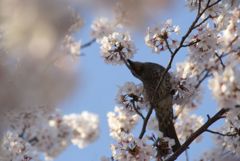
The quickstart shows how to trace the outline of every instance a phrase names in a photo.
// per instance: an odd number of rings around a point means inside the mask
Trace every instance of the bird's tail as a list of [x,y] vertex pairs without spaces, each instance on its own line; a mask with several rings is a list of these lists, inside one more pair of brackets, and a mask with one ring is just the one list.
[[175,128],[173,123],[172,121],[166,129],[163,129],[163,132],[165,136],[171,138],[175,140],[175,144],[172,148],[173,152],[174,152],[178,149],[179,149],[181,145],[177,136]]
[[175,140],[175,144],[172,148],[173,152],[175,152],[181,145],[177,136],[177,134],[174,126],[173,119],[173,113],[171,97],[170,97],[162,101],[160,101],[157,105],[159,106],[155,106],[158,108],[155,108],[156,115],[158,122],[159,126],[159,130],[163,133],[164,137],[168,137],[173,139]]

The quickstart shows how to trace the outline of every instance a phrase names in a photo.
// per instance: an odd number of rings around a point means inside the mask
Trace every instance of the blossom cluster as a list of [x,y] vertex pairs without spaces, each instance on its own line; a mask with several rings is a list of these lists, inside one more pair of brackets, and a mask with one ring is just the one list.
[[131,38],[129,33],[121,31],[121,24],[117,23],[118,22],[110,21],[108,18],[104,17],[100,17],[93,22],[91,26],[92,31],[91,32],[92,37],[94,37],[101,46],[101,55],[105,61],[106,63],[113,64],[121,64],[125,61],[122,59],[128,59],[133,57],[133,54],[135,54],[136,50],[135,46]]
[[39,155],[37,151],[27,142],[21,138],[15,133],[13,133],[9,131],[8,130],[3,138],[3,141],[1,146],[1,150],[5,153],[1,154],[0,159],[4,161],[7,160],[11,159],[13,161],[31,161],[31,160],[35,161],[39,161]]
[[101,17],[97,19],[92,23],[91,28],[92,31],[91,32],[92,37],[94,37],[98,42],[102,42],[101,41],[102,38],[111,34],[115,31],[117,27],[114,23],[115,22],[110,21],[108,18],[104,17]]
[[115,108],[114,112],[109,112],[107,115],[108,119],[108,123],[110,130],[110,136],[117,140],[121,140],[121,137],[123,133],[130,133],[133,128],[134,128],[137,123],[139,119],[139,117],[135,112],[131,112],[125,108],[123,107],[115,107]]
[[[235,117],[230,120],[231,121],[227,120],[226,123],[217,131],[219,131],[223,134],[222,136],[220,135],[214,136],[214,139],[217,145],[219,145],[222,147],[222,151],[228,152],[235,156],[240,157],[240,146],[239,142],[240,138],[239,131],[240,127],[239,124],[240,120],[235,116],[231,116],[233,117]],[[236,122],[233,122],[234,121]]]
[[124,107],[128,108],[128,109],[133,111],[136,110],[142,109],[148,107],[148,103],[145,97],[144,96],[144,92],[142,83],[137,85],[132,82],[126,82],[123,86],[119,87],[116,100],[118,104],[123,106]]
[[152,49],[154,53],[158,53],[165,50],[169,48],[175,48],[179,45],[178,44],[177,40],[172,39],[171,42],[169,42],[171,33],[174,33],[179,34],[180,32],[180,27],[178,26],[173,26],[172,24],[172,20],[168,19],[163,25],[156,27],[152,28],[148,28],[147,34],[145,37],[145,42],[148,47],[152,48]]
[[99,120],[97,115],[85,111],[80,114],[76,114],[64,115],[63,117],[63,121],[66,125],[72,129],[72,136],[71,141],[75,146],[76,144],[79,148],[83,148],[96,140],[96,139],[99,135]]
[[139,139],[134,137],[131,132],[132,130],[136,125],[139,119],[139,117],[135,112],[131,112],[125,108],[123,107],[115,107],[115,111],[114,112],[110,112],[107,114],[108,118],[108,123],[110,130],[110,136],[117,141],[117,143],[111,145],[112,156],[114,160],[125,161],[135,161],[139,160],[143,161],[146,160],[150,160],[155,154],[154,147],[150,144],[148,144],[146,139]]
[[147,143],[148,140],[146,138],[144,139],[139,139],[130,134],[123,134],[123,135],[120,141],[116,144],[112,144],[111,147],[112,152],[114,161],[115,160],[124,161],[143,161],[150,160],[155,157],[153,156],[156,154],[156,150],[154,148],[151,144]]
[[[189,112],[188,110],[184,110],[178,114],[178,120],[175,124],[176,131],[178,135],[179,140],[183,141],[183,142],[190,137],[193,132],[194,132],[203,125],[204,121],[203,117],[202,116],[198,116],[194,114],[189,114]],[[175,106],[176,112],[177,114],[179,110],[183,107]],[[199,136],[195,141],[199,142],[201,138],[201,136]]]
[[21,113],[21,115],[15,113],[15,117],[12,116],[11,124],[9,129],[4,135],[3,142],[1,145],[1,150],[3,150],[5,155],[3,161],[7,160],[14,159],[24,160],[25,157],[29,158],[28,161],[33,160],[40,160],[40,155],[44,154],[46,160],[52,159],[59,155],[64,149],[72,143],[78,147],[82,148],[94,141],[98,137],[99,129],[98,117],[94,114],[84,112],[78,115],[77,114],[73,114],[62,116],[57,113],[49,113],[49,111],[44,111],[44,108],[39,108],[39,111],[30,111]]
[[[135,137],[132,133],[134,128],[139,120],[139,116],[134,112],[130,111],[124,107],[116,107],[114,112],[109,112],[107,116],[108,116],[108,123],[110,130],[110,136],[117,142],[111,145],[112,156],[114,160],[124,161],[126,160],[130,161],[135,160],[133,161],[142,160],[140,161],[150,160],[156,158],[163,158],[168,156],[172,151],[171,147],[175,144],[174,140],[167,137],[164,137],[162,132],[157,131],[153,131],[141,139]],[[111,159],[103,157],[102,160],[109,160]]]
[[130,35],[127,33],[126,33],[115,32],[111,34],[102,38],[101,43],[101,48],[102,56],[104,59],[106,63],[115,64],[121,64],[123,63],[123,59],[125,59],[125,60],[133,57],[133,55],[136,51],[135,45],[131,39]]
[[222,149],[218,147],[206,152],[201,156],[203,157],[200,157],[199,161],[211,161],[215,160],[220,161],[238,161],[239,159],[239,157],[237,157],[232,154],[222,150]]
[[228,108],[235,109],[240,103],[240,77],[239,70],[237,67],[233,67],[229,66],[225,68],[225,69],[222,73],[218,72],[214,72],[213,75],[214,73],[213,80],[212,78],[209,82],[209,86],[215,98],[216,98],[220,108]]

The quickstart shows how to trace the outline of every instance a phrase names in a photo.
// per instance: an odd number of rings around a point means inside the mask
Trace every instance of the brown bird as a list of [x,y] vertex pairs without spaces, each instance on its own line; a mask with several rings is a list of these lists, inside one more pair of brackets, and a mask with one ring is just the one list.
[[172,104],[173,106],[172,99],[173,99],[171,81],[171,77],[169,73],[166,73],[162,82],[156,92],[157,85],[163,75],[165,71],[165,68],[159,64],[147,62],[144,63],[140,62],[135,62],[130,60],[126,60],[125,63],[135,77],[142,81],[144,87],[144,91],[146,96],[150,103],[150,105],[154,108],[158,122],[159,126],[159,130],[163,133],[165,137],[167,137],[171,138],[175,140],[175,144],[172,148],[174,153],[180,146],[180,143],[177,136],[174,125],[173,120],[173,111]]

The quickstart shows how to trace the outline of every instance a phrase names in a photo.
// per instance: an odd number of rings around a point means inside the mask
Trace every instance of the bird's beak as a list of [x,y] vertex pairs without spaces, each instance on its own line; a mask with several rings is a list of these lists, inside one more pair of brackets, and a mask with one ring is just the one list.
[[135,67],[135,62],[129,59],[127,59],[127,66],[130,71],[131,71],[134,75],[136,71],[134,70],[136,70]]
[[128,68],[135,77],[139,77],[138,76],[136,69],[136,63],[133,61],[129,59],[127,59],[127,66]]
[[129,70],[133,70],[134,65],[133,61],[132,61],[129,59],[127,59],[127,68],[128,66]]

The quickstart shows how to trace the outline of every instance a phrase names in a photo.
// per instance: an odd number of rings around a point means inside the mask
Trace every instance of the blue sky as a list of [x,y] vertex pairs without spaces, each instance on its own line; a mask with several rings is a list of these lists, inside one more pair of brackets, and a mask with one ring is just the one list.
[[[79,85],[71,96],[61,104],[63,112],[67,114],[70,113],[78,113],[86,110],[98,114],[99,116],[101,127],[101,132],[98,140],[84,149],[79,149],[75,146],[71,146],[64,151],[55,161],[98,161],[102,155],[111,156],[110,145],[113,141],[109,136],[109,132],[106,115],[108,111],[113,111],[116,104],[115,102],[115,98],[118,88],[127,81],[132,81],[138,83],[140,82],[132,76],[125,66],[116,66],[105,64],[103,60],[100,56],[99,44],[94,44],[90,47],[81,51],[86,55],[81,57],[80,58],[79,79]],[[134,60],[143,61],[149,61],[158,63],[164,66],[168,63],[169,53],[152,54],[150,49],[144,44],[144,33],[137,33],[133,38],[138,50],[136,55],[134,56]],[[160,16],[159,21],[156,17],[156,23],[161,23],[161,20],[165,20],[169,18],[173,18],[173,24],[180,25],[183,34],[193,19],[194,14],[184,9],[184,3],[180,3],[178,7],[164,16]],[[206,114],[213,115],[216,110],[216,105],[213,100],[211,94],[207,89],[207,81],[203,84],[206,86],[202,103],[196,113],[203,115],[206,121]],[[212,146],[211,136],[208,133],[199,144],[194,143],[190,146],[189,155],[191,160],[197,159],[199,155],[208,148]],[[77,34],[77,38],[81,40],[83,43],[91,40],[89,26],[92,20],[90,17],[85,20],[85,27]],[[176,62],[180,62],[184,60],[186,56],[187,50],[180,50],[175,60],[172,72],[175,68]],[[184,153],[178,160],[180,161],[185,160]]]

